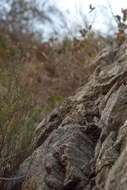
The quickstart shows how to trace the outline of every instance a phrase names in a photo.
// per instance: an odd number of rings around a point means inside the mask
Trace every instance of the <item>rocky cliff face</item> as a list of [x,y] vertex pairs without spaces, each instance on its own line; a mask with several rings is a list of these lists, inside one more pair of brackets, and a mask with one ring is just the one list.
[[53,111],[49,117],[41,122],[37,129],[37,134],[44,127],[43,133],[41,136],[36,149],[31,156],[22,163],[18,172],[17,176],[26,175],[24,179],[19,181],[18,182],[22,182],[22,185],[18,185],[17,180],[7,188],[9,189],[20,188],[23,190],[127,190],[127,161],[126,163],[127,155],[127,40],[120,47],[112,48],[108,48],[102,51],[91,64],[93,72],[89,79],[89,82],[79,89],[76,92],[75,96],[69,98],[60,108]]

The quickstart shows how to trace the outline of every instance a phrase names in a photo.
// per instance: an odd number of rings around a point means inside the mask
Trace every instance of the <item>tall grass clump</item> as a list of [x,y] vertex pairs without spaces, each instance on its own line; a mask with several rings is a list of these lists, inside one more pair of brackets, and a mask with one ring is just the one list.
[[[19,58],[20,54],[19,51],[18,46],[14,45],[11,49],[6,49],[7,53],[7,58],[0,63],[0,177],[12,177],[22,161],[27,157],[28,157],[33,150],[37,139],[34,132],[36,127],[37,122],[40,111],[40,109],[35,109],[36,101],[36,92],[32,89],[30,85],[25,88],[23,83],[21,80],[19,73],[18,68],[21,63]],[[0,187],[4,189],[6,184],[4,180],[0,180]]]

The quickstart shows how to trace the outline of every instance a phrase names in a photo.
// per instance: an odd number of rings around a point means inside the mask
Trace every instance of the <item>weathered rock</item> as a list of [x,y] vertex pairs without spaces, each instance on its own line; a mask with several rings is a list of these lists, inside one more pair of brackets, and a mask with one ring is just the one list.
[[108,175],[108,177],[106,181],[105,190],[126,190],[127,188],[127,161],[126,163],[127,155],[127,123],[125,123],[123,127],[120,129],[116,143],[116,145],[119,145],[119,151],[122,152],[119,157],[118,159],[113,166]]
[[[100,72],[104,72],[103,79],[105,78],[105,80],[103,83],[102,76],[101,74],[99,79],[99,75],[98,73],[97,81],[99,81],[100,85],[102,85],[107,88],[107,92],[99,103],[99,110],[101,117],[99,123],[102,129],[102,131],[95,150],[94,165],[95,163],[93,170],[95,171],[96,175],[95,182],[96,180],[96,187],[104,189],[106,179],[109,178],[109,172],[113,171],[112,170],[112,166],[116,163],[115,162],[119,157],[122,151],[120,148],[122,146],[124,138],[125,138],[125,131],[122,126],[125,121],[127,118],[127,84],[126,86],[127,80],[127,68],[126,64],[127,54],[125,50],[127,47],[125,43],[121,48],[116,55],[115,63],[114,61],[112,64],[112,69],[109,70],[109,66],[103,68],[101,64],[100,67],[102,67],[102,68]],[[121,56],[123,57],[122,62],[123,63],[118,63]],[[124,146],[127,146],[125,142],[124,140]],[[116,185],[115,188],[111,188],[115,190],[117,186]],[[123,134],[122,130],[123,132],[124,130],[124,136]],[[106,73],[106,69],[108,69],[107,71]],[[115,175],[114,178],[115,180]]]
[[33,162],[31,168],[28,173],[25,181],[22,187],[23,190],[39,189],[43,189],[47,190],[54,189],[58,190],[61,189],[73,189],[74,187],[78,189],[82,189],[88,184],[90,172],[90,166],[89,162],[93,156],[94,152],[94,148],[95,144],[92,141],[87,134],[88,130],[84,128],[84,131],[81,130],[81,126],[76,124],[68,124],[70,125],[65,125],[53,131],[44,144],[40,146],[34,154]]
[[42,126],[44,129],[33,155],[24,161],[19,170],[20,175],[24,174],[26,176],[23,184],[22,185],[22,190],[71,190],[126,190],[127,188],[127,166],[126,162],[127,152],[127,75],[127,40],[120,47],[114,48],[107,48],[99,54],[95,60],[91,63],[94,71],[90,77],[88,83],[79,89],[74,96],[69,98],[65,105],[52,113],[48,118],[41,122],[36,131],[38,134]]

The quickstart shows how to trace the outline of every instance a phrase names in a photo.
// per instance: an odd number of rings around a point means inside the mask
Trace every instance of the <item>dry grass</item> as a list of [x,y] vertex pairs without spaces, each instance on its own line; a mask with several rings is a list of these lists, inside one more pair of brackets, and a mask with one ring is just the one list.
[[64,100],[64,98],[69,96],[73,94],[77,88],[86,83],[91,72],[90,62],[94,58],[101,47],[98,43],[98,39],[93,34],[89,34],[88,39],[78,40],[76,39],[72,40],[65,38],[62,44],[56,43],[55,45],[44,48],[46,44],[34,44],[32,50],[32,56],[31,60],[27,61],[27,60],[22,64],[20,70],[21,70],[21,74],[24,79],[25,86],[31,85],[32,88],[36,89],[38,96],[38,105],[42,107],[45,110],[50,111],[56,106]]
[[[79,40],[75,39],[71,40],[67,38],[60,44],[53,41],[51,46],[49,43],[40,43],[36,40],[28,39],[28,41],[15,43],[9,38],[7,44],[3,37],[1,40],[7,46],[0,45],[0,106],[0,177],[10,177],[14,175],[16,170],[20,164],[33,150],[36,143],[37,137],[35,139],[34,133],[37,123],[48,113],[55,107],[59,105],[67,97],[73,94],[75,90],[86,82],[91,72],[90,62],[97,54],[101,47],[98,37],[95,37],[92,33],[89,34],[87,39]],[[1,189],[6,189],[6,183],[1,180],[0,185]],[[39,115],[41,110],[41,116]]]

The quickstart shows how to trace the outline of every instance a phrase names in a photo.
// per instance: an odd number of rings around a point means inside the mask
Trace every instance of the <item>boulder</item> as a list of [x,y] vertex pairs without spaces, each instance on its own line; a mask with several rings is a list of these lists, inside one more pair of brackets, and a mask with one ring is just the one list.
[[89,78],[88,83],[77,90],[74,96],[68,98],[67,102],[54,112],[38,126],[36,131],[38,134],[42,126],[44,129],[37,144],[36,149],[31,156],[22,163],[18,171],[20,175],[24,174],[24,179],[22,179],[22,184],[19,189],[26,190],[72,190],[127,190],[127,166],[126,162],[127,152],[127,40],[120,46],[103,49],[91,64],[93,72]]

